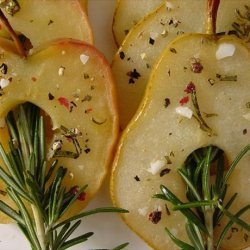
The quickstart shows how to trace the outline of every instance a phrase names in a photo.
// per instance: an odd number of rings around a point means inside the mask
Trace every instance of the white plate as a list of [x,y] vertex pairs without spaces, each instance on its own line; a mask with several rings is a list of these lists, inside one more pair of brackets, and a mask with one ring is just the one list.
[[[136,235],[132,233],[122,221],[118,215],[114,214],[100,214],[84,219],[78,231],[73,235],[78,235],[82,233],[91,232],[95,233],[87,242],[73,248],[75,250],[100,249],[110,249],[122,243],[128,242],[131,244],[125,249],[136,250],[149,250],[150,248],[145,245]],[[95,44],[105,55],[109,61],[111,61],[116,49],[113,39],[111,29],[115,0],[89,0],[89,15],[94,32]],[[15,225],[0,225],[0,250],[26,250],[30,249],[29,245],[26,240]],[[106,181],[98,195],[88,207],[87,209],[105,206],[111,206],[111,202],[109,196],[108,185],[108,181]]]

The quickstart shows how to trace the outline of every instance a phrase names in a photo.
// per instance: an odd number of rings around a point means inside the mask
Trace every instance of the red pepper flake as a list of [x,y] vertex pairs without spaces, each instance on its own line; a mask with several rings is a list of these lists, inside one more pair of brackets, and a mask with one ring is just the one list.
[[190,82],[187,86],[185,90],[184,90],[187,94],[194,93],[196,89],[194,83],[192,82]]
[[153,224],[157,224],[161,219],[162,212],[157,210],[155,211],[154,211],[150,213],[148,218]]
[[203,69],[203,67],[200,62],[195,62],[197,63],[192,63],[191,68],[191,70],[195,73],[201,73]]
[[37,78],[36,77],[32,77],[31,80],[35,82],[36,80],[37,82]]
[[[70,193],[74,195],[78,195],[77,194],[79,191],[79,186],[75,186],[70,189]],[[86,198],[86,193],[85,192],[81,192],[78,196],[77,199],[81,201],[84,201]]]
[[91,108],[89,108],[85,110],[85,114],[88,114],[94,110]]
[[182,106],[183,105],[189,102],[189,98],[190,97],[186,96],[182,98],[179,102]]
[[70,103],[68,99],[64,97],[59,97],[58,100],[61,105],[66,107],[68,110],[69,112],[70,110]]

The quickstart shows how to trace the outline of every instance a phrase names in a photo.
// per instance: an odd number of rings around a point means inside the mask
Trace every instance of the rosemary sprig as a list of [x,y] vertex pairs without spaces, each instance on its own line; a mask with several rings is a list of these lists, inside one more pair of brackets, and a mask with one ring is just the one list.
[[[5,164],[6,168],[0,167],[0,178],[6,185],[6,192],[16,205],[17,209],[11,207],[3,201],[0,201],[0,210],[8,216],[17,222],[18,226],[30,243],[32,249],[39,250],[63,250],[85,241],[94,234],[91,232],[86,233],[74,238],[69,239],[74,231],[79,227],[82,218],[94,214],[102,212],[117,212],[122,213],[129,212],[123,209],[110,207],[93,209],[71,217],[62,221],[62,217],[65,213],[87,188],[87,184],[76,192],[71,190],[67,190],[63,185],[63,180],[68,170],[61,166],[57,168],[58,160],[54,160],[50,166],[46,159],[46,146],[44,124],[43,118],[40,114],[40,109],[32,104],[28,103],[19,106],[15,111],[8,114],[6,121],[10,136],[9,146],[10,152],[6,152],[0,143],[0,154]],[[118,249],[124,248],[127,244],[116,247]]]
[[[249,232],[250,230],[250,225],[240,219],[240,216],[246,212],[249,212],[250,204],[247,205],[240,210],[236,214],[232,214],[229,210],[231,206],[237,198],[237,194],[233,195],[226,204],[224,200],[227,192],[228,185],[227,183],[230,176],[241,159],[250,149],[250,145],[247,145],[237,156],[226,171],[223,152],[216,147],[210,146],[196,151],[191,155],[189,157],[184,164],[178,171],[178,172],[187,186],[186,195],[188,202],[184,203],[177,198],[166,186],[162,185],[160,188],[162,193],[154,196],[155,198],[159,198],[167,201],[173,204],[173,210],[178,210],[187,218],[186,228],[187,234],[192,245],[184,242],[174,236],[169,229],[166,228],[166,232],[176,245],[182,249],[193,250],[213,250],[214,248],[219,249],[224,238],[228,231],[234,223]],[[214,229],[225,215],[228,218],[229,222],[224,228],[216,243],[214,237]],[[210,169],[216,167],[215,178],[214,183],[210,179]]]

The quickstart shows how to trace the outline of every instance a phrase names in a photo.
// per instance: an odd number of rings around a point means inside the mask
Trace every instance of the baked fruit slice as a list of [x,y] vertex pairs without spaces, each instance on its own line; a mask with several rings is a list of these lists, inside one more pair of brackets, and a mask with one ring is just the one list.
[[[93,44],[93,35],[86,12],[86,2],[82,0],[70,0],[72,1],[64,0],[57,1],[43,0],[44,1],[36,0],[22,0],[14,1],[18,4],[15,11],[14,7],[10,8],[8,4],[14,2],[12,0],[7,2],[7,6],[4,2],[0,5],[8,19],[13,29],[18,33],[23,35],[29,39],[34,47],[36,47],[51,40],[61,38],[72,38],[81,40]],[[8,31],[3,26],[0,32],[0,36],[8,37],[9,35]]]
[[[212,35],[190,34],[176,39],[165,48],[151,75],[149,84],[143,101],[132,121],[123,134],[113,168],[111,183],[112,198],[115,205],[129,210],[130,214],[122,215],[124,220],[129,226],[133,230],[151,246],[155,249],[179,249],[168,236],[165,230],[166,227],[177,238],[189,243],[184,225],[187,221],[180,211],[173,211],[171,203],[152,197],[160,192],[160,186],[164,185],[169,189],[183,202],[187,201],[185,195],[186,187],[177,170],[195,150],[212,145],[218,147],[224,151],[230,165],[238,154],[249,142],[248,132],[250,128],[249,114],[250,62],[250,52],[246,45],[239,39],[227,36],[219,37]],[[228,189],[225,202],[229,200],[233,194],[238,193],[236,200],[229,209],[233,215],[250,202],[250,196],[246,194],[246,189],[249,185],[249,152],[238,164],[235,170],[228,180]],[[249,232],[236,226],[237,230],[232,228],[222,243],[222,249],[232,250],[243,249],[249,245],[248,236]],[[249,227],[250,219],[250,213],[246,211],[245,216],[241,217]],[[220,224],[222,228],[228,220],[224,217]],[[215,231],[215,238],[219,238],[219,232]]]
[[[124,129],[135,113],[143,97],[145,88],[147,83],[153,66],[159,56],[166,45],[176,37],[184,33],[191,32],[203,32],[205,31],[202,25],[205,19],[206,1],[201,1],[185,0],[187,1],[171,0],[171,6],[167,9],[165,3],[153,13],[148,16],[142,21],[136,25],[128,35],[116,54],[112,64],[112,70],[116,81],[119,100],[120,121],[122,130]],[[250,34],[249,29],[250,25],[249,16],[249,10],[250,6],[248,0],[231,0],[227,1],[222,1],[218,16],[217,27],[218,33],[223,32],[234,34],[249,43],[250,41]],[[191,12],[197,13],[193,16]]]
[[[34,50],[28,57],[24,58],[19,55],[16,48],[11,41],[1,38],[0,43],[0,52],[2,56],[0,60],[1,69],[1,80],[0,115],[2,119],[20,103],[30,102],[42,109],[51,118],[53,134],[50,145],[46,145],[49,151],[47,160],[58,158],[58,166],[63,166],[69,169],[66,179],[67,190],[72,187],[88,185],[85,201],[77,201],[70,212],[71,215],[80,212],[98,190],[106,174],[112,155],[118,132],[118,123],[115,93],[110,69],[108,63],[100,52],[91,45],[72,39],[57,40]],[[3,224],[9,221],[1,214],[0,220]],[[6,135],[2,131],[0,135],[6,139]],[[0,190],[4,190],[3,182],[1,182]],[[2,200],[7,200],[9,196],[3,196]]]
[[131,28],[137,23],[145,16],[157,8],[160,4],[164,2],[163,0],[141,0],[137,1],[133,0],[116,0],[116,6],[114,15],[113,20],[113,27],[112,25],[114,38],[118,46],[119,45],[120,45]]

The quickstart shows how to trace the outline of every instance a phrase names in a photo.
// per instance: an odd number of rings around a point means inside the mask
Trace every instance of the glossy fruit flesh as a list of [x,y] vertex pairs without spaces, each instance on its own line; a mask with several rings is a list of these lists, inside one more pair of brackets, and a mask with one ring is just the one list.
[[[170,215],[166,212],[165,203],[151,197],[155,194],[160,193],[160,184],[165,185],[182,200],[185,201],[185,187],[176,170],[181,166],[189,155],[196,149],[210,145],[215,145],[223,150],[230,164],[243,147],[250,143],[248,132],[250,128],[248,102],[249,104],[250,72],[250,53],[247,47],[238,40],[228,37],[224,37],[217,40],[212,37],[198,34],[185,36],[176,40],[165,49],[151,76],[149,85],[142,103],[133,120],[124,132],[119,148],[114,165],[111,183],[111,190],[115,205],[128,209],[130,213],[123,216],[124,220],[132,229],[155,249],[178,249],[170,239],[163,228],[168,227],[172,233],[182,240],[186,240],[185,225],[186,219],[178,212],[172,211],[169,203]],[[246,189],[249,185],[249,154],[241,160],[229,181],[229,187],[227,199],[238,192],[237,200],[230,211],[234,213],[249,203],[249,197],[246,193]],[[250,244],[243,237],[247,232],[239,229],[231,238],[227,235],[222,249],[242,249]],[[203,118],[210,129],[201,129],[193,103],[187,87],[192,82],[196,89],[198,103]],[[149,214],[158,209],[162,212],[162,218],[156,225],[149,220]],[[169,173],[160,177],[160,171],[166,168],[170,169]],[[162,164],[156,174],[152,174],[153,167]],[[243,218],[248,224],[250,221],[249,212]],[[223,227],[225,221],[223,221],[219,230]],[[191,111],[191,117],[187,117]],[[217,231],[214,237],[218,237]]]
[[[117,122],[116,103],[113,86],[113,83],[108,63],[104,58],[96,49],[89,45],[73,40],[60,40],[37,50],[34,54],[25,59],[21,59],[16,53],[11,43],[4,39],[0,39],[0,43],[1,47],[0,52],[2,56],[0,60],[0,66],[3,62],[8,69],[6,74],[1,73],[1,78],[8,82],[8,85],[1,90],[0,105],[1,105],[0,116],[5,117],[7,113],[20,103],[30,102],[36,105],[45,111],[50,117],[53,123],[54,137],[51,145],[48,145],[48,160],[52,153],[51,149],[53,144],[56,140],[63,140],[63,145],[62,150],[67,150],[75,153],[76,149],[73,144],[72,138],[64,131],[60,128],[63,126],[74,131],[82,151],[77,159],[67,158],[59,158],[59,166],[63,166],[68,168],[68,175],[66,179],[66,183],[68,188],[78,185],[81,187],[88,183],[86,201],[77,201],[70,213],[76,213],[82,210],[86,206],[87,202],[98,190],[106,173],[111,158],[114,145],[117,135]],[[7,222],[1,213],[0,222]]]

